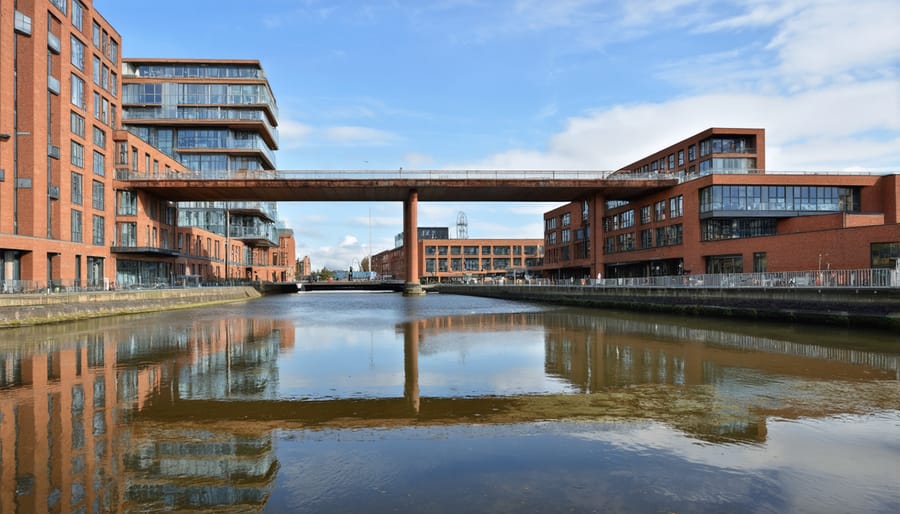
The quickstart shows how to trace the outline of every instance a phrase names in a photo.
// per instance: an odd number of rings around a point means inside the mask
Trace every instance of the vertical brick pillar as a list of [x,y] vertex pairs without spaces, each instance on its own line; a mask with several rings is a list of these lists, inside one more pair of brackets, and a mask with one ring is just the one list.
[[414,189],[409,191],[408,197],[404,204],[404,218],[403,222],[404,230],[404,247],[406,255],[406,274],[403,294],[407,296],[425,294],[419,282],[419,271],[417,221],[417,213],[418,195],[417,190]]

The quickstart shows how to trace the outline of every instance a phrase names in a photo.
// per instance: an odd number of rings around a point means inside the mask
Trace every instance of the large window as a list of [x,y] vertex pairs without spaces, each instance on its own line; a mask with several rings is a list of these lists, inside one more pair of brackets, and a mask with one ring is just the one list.
[[124,216],[133,216],[137,215],[137,195],[135,191],[127,190],[121,190],[117,192],[117,214]]
[[81,211],[73,210],[71,212],[71,223],[70,221],[71,229],[71,242],[82,242],[83,240],[82,214]]
[[669,198],[669,215],[671,219],[677,218],[683,216],[683,195],[678,195],[680,196]]
[[70,77],[71,87],[71,103],[83,109],[86,107],[85,96],[84,81],[79,77],[73,73]]
[[769,236],[776,235],[776,218],[715,218],[701,221],[701,240],[708,241]]
[[719,256],[709,256],[705,259],[707,260],[706,273],[714,274],[735,273],[743,273],[743,259],[742,255],[723,255]]
[[71,132],[76,135],[83,138],[85,135],[85,121],[83,117],[76,113],[73,110],[70,114],[70,124]]
[[83,169],[84,166],[84,146],[74,141],[71,141],[71,151],[70,160],[73,165]]
[[655,221],[666,221],[666,200],[662,200],[654,203],[654,215]]
[[640,208],[640,222],[642,225],[651,223],[651,208],[648,204]]
[[71,46],[71,64],[80,70],[84,71],[85,45],[78,38],[73,35],[70,36]]
[[872,243],[870,248],[871,250],[871,268],[895,268],[900,261],[900,241],[888,242]]
[[71,202],[75,205],[81,205],[83,201],[83,179],[82,175],[78,173],[72,172],[71,175]]
[[95,180],[92,185],[92,205],[95,210],[103,211],[105,207],[105,189],[103,183]]
[[652,229],[645,229],[640,232],[640,248],[643,249],[652,248],[653,244],[652,243]]
[[827,212],[859,212],[860,194],[859,188],[830,186],[764,186],[742,185],[717,185],[700,189],[700,212],[705,213],[722,210],[729,211],[804,211]]
[[94,174],[101,176],[105,176],[105,156],[101,153],[95,150],[93,153],[93,170]]
[[105,232],[104,217],[98,215],[94,215],[93,218],[92,228],[93,236],[92,241],[94,245],[105,245]]

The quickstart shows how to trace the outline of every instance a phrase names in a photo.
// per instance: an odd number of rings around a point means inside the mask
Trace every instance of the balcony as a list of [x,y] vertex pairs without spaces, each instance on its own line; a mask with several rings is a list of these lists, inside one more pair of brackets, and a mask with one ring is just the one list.
[[110,248],[112,253],[149,256],[176,257],[180,255],[179,251],[175,249],[164,248],[145,246],[114,246]]

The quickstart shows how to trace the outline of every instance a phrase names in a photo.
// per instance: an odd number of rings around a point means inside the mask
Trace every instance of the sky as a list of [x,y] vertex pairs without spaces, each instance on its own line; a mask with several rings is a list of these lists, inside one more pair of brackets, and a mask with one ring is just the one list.
[[[278,102],[280,147],[275,156],[279,170],[518,169],[613,170],[710,127],[757,127],[766,129],[767,169],[775,171],[900,171],[900,3],[895,0],[632,0],[256,0],[156,0],[149,2],[94,0],[94,7],[121,33],[123,57],[224,58],[260,60]],[[312,269],[345,269],[370,254],[394,248],[394,236],[402,231],[401,203],[296,203],[279,203],[279,217],[295,233],[298,257],[310,256]],[[466,214],[469,238],[543,238],[542,214],[559,203],[420,203],[418,226],[448,227],[454,237],[459,213]]]

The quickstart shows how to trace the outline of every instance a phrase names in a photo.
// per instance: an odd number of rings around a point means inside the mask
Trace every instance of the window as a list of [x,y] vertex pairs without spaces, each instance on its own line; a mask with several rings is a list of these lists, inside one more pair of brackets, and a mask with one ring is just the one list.
[[101,95],[97,92],[93,92],[93,111],[95,119],[100,120],[101,118]]
[[757,252],[753,254],[753,271],[757,273],[763,273],[767,271],[767,256],[765,252]]
[[588,200],[582,200],[582,221],[587,221],[589,218],[590,208],[590,204]]
[[655,213],[655,221],[666,221],[666,203],[664,199],[655,203],[654,207]]
[[73,171],[71,174],[71,200],[72,204],[77,205],[82,205],[82,175]]
[[553,216],[554,217],[547,218],[545,221],[545,230],[553,230],[558,227],[557,226],[557,217]]
[[71,85],[71,103],[84,110],[86,106],[85,100],[84,81],[73,73],[70,77]]
[[570,229],[566,228],[561,231],[561,242],[564,243],[569,243],[571,240],[571,233]]
[[623,212],[619,214],[619,227],[623,229],[625,228],[629,228],[634,226],[634,210],[632,209]]
[[85,135],[85,121],[83,117],[76,113],[73,110],[70,114],[70,128],[72,133],[79,136],[83,138]]
[[105,176],[105,156],[101,153],[95,150],[93,153],[93,170],[94,174],[101,176]]
[[643,249],[652,248],[652,229],[645,229],[640,232],[640,248]]
[[688,148],[688,160],[693,162],[696,158],[696,145],[690,145]]
[[94,215],[92,224],[93,234],[92,243],[95,245],[105,245],[105,234],[104,217],[98,215]]
[[58,8],[63,14],[67,14],[67,0],[50,0],[51,4],[52,4]]
[[80,168],[84,168],[84,146],[74,141],[71,141],[71,152],[70,159],[72,164]]
[[105,65],[103,65],[101,75],[101,86],[103,89],[108,91],[109,87],[109,77],[110,69]]
[[135,191],[127,190],[122,190],[117,192],[117,214],[124,216],[133,216],[137,215],[137,195]]
[[684,150],[679,150],[677,156],[678,154],[678,166],[683,166],[684,164]]
[[640,222],[642,225],[651,223],[651,208],[648,204],[640,208]]
[[132,171],[138,171],[138,151],[136,147],[132,146],[131,149],[131,167]]
[[900,241],[896,242],[885,242],[873,243],[870,245],[871,259],[871,268],[888,268],[895,269],[900,261]]
[[668,157],[668,169],[672,171],[675,167],[675,159],[674,154],[669,154]]
[[706,273],[714,274],[735,273],[743,273],[743,268],[742,255],[724,255],[720,256],[711,256],[707,257],[707,266]]
[[561,222],[562,226],[569,226],[571,223],[571,214],[569,213],[565,213],[562,215]]
[[76,36],[70,36],[71,44],[71,64],[80,70],[84,71],[85,45]]
[[113,97],[117,97],[118,82],[116,73],[110,71],[110,77],[109,90],[113,96]]
[[701,221],[701,240],[708,241],[745,238],[771,236],[776,235],[776,218],[713,218]]
[[99,57],[95,55],[92,59],[92,76],[94,84],[99,85],[101,84],[101,72],[102,70],[101,61]]
[[103,211],[105,206],[105,189],[103,183],[95,180],[92,185],[92,205],[95,210]]
[[132,222],[127,222],[125,223],[118,223],[118,246],[127,247],[137,247],[137,241],[136,237],[137,227],[136,223]]
[[683,195],[678,195],[680,196],[669,198],[669,215],[671,219],[677,218],[683,216]]
[[71,242],[83,242],[82,212],[75,210],[71,210]]
[[101,39],[101,30],[99,25],[97,22],[93,22],[92,27],[92,38],[93,46],[100,49]]
[[93,139],[94,145],[98,146],[105,149],[106,141],[106,133],[100,128],[95,126],[93,129]]

